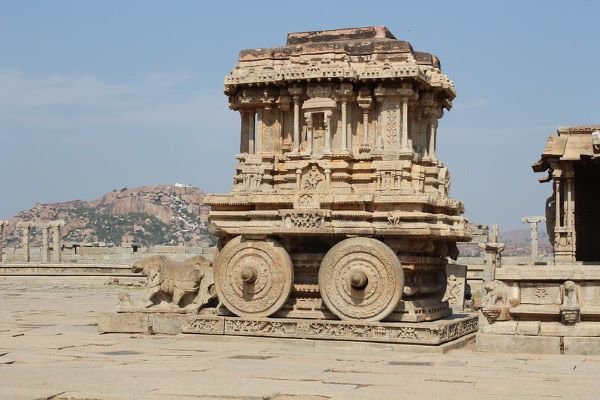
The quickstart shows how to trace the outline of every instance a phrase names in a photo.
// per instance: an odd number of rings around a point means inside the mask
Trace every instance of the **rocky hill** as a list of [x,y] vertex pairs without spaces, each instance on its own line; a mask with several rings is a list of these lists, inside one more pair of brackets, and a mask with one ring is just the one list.
[[[209,208],[203,202],[205,195],[201,189],[184,185],[154,185],[131,189],[124,188],[110,192],[98,199],[87,201],[78,200],[48,204],[39,203],[30,210],[20,212],[11,219],[5,233],[8,247],[16,245],[19,239],[16,224],[20,221],[37,221],[64,220],[66,224],[62,232],[63,240],[67,242],[86,243],[102,242],[120,245],[124,242],[137,243],[145,246],[156,245],[171,245],[184,244],[188,246],[197,246],[215,243],[214,239],[207,231],[207,223]],[[31,245],[39,244],[41,235],[34,232],[31,236]]]

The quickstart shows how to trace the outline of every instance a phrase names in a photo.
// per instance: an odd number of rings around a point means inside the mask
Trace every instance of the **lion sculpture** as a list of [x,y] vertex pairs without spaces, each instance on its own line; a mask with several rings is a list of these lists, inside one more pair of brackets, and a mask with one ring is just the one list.
[[[136,262],[131,269],[134,273],[142,272],[147,276],[146,289],[142,302],[145,308],[159,304],[161,299],[168,298],[172,305],[179,308],[183,307],[198,310],[207,305],[212,299],[216,298],[216,292],[214,288],[213,268],[211,263],[202,256],[191,257],[181,262],[171,260],[161,255],[155,255]],[[192,297],[193,301],[189,302]]]

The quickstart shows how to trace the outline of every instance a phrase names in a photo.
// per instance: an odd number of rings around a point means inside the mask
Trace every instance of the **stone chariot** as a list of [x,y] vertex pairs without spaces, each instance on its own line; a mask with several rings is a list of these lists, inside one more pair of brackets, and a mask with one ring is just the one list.
[[447,257],[457,258],[457,242],[470,240],[462,203],[449,197],[449,172],[436,155],[437,123],[456,95],[452,82],[441,72],[439,60],[431,54],[415,51],[408,42],[397,40],[384,26],[326,31],[290,33],[285,47],[241,51],[238,63],[224,81],[230,108],[240,113],[241,141],[231,193],[209,195],[205,202],[211,206],[210,219],[219,241],[219,252],[214,261],[214,281],[218,298],[231,314],[248,319],[269,317],[360,322],[414,322],[433,321],[449,316],[452,311],[444,299]]

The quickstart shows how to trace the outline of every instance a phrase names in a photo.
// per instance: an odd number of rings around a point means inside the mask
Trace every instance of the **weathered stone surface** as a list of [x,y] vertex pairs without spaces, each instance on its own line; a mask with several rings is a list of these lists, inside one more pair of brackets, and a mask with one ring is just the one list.
[[[178,335],[98,334],[96,326],[98,310],[112,309],[120,288],[92,282],[88,279],[28,278],[11,277],[0,279],[0,292],[2,296],[0,340],[0,398],[14,400],[48,399],[165,400],[185,399],[262,400],[279,394],[319,395],[337,399],[373,400],[406,398],[415,399],[443,398],[467,400],[498,399],[536,399],[561,397],[565,399],[596,400],[600,391],[597,356],[542,356],[525,354],[515,355],[474,352],[470,346],[450,351],[454,347],[472,339],[472,334],[438,346],[367,342],[212,335]],[[131,289],[140,297],[143,289]]]
[[540,321],[519,321],[517,325],[516,332],[517,335],[535,336],[539,335],[540,329]]
[[545,354],[561,354],[560,346],[561,338],[557,337],[529,336],[517,335],[505,335],[478,333],[476,340],[476,351],[498,353],[512,353]]
[[564,338],[564,354],[569,355],[600,355],[600,337],[577,337],[569,336]]
[[[156,313],[148,314],[149,324],[149,333],[158,334],[181,334],[183,329],[188,323],[189,317],[186,315],[179,315]],[[128,314],[119,314],[123,316]]]
[[499,321],[492,324],[486,323],[488,324],[480,324],[480,332],[487,334],[513,335],[517,333],[517,321]]
[[593,337],[595,336],[600,337],[600,325],[596,322],[582,322],[572,325],[567,325],[556,322],[542,322],[540,325],[540,335],[545,336],[572,337]]
[[149,328],[149,315],[142,313],[100,313],[98,316],[98,332],[103,333],[150,333]]

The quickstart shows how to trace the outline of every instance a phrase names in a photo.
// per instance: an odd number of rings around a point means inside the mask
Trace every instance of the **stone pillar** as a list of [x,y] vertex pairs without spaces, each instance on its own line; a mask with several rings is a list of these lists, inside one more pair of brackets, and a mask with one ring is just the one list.
[[300,169],[296,169],[295,174],[296,172],[296,186],[297,190],[301,190],[301,184],[302,170]]
[[324,143],[325,141],[324,146],[323,153],[326,154],[331,154],[331,112],[325,112],[324,115],[325,134]]
[[0,221],[0,263],[2,262],[3,252],[3,237],[4,225],[5,227],[8,223],[7,221],[1,220]]
[[360,152],[364,152],[365,153],[370,151],[369,138],[368,126],[369,122],[369,115],[370,107],[367,105],[361,105],[363,117],[363,139],[362,143],[360,147]]
[[307,135],[306,142],[307,140],[306,146],[307,152],[310,156],[312,154],[313,138],[313,130],[312,117],[312,113],[305,113],[305,121],[307,128]]
[[573,254],[575,254],[575,236],[576,232],[575,227],[575,187],[574,173],[573,169],[572,164],[568,163],[566,167],[567,167],[564,174],[566,186],[565,189],[566,193],[565,206],[564,208],[565,212],[565,226],[569,231],[572,238],[571,242]]
[[300,96],[296,95],[292,97],[294,102],[293,117],[293,152],[298,152],[300,147],[299,145],[300,143]]
[[239,110],[240,116],[240,154],[244,153],[246,148],[248,138],[247,137],[247,118],[245,113],[243,110]]
[[410,152],[411,150],[408,143],[408,98],[402,98],[401,102],[402,110],[402,117],[401,140],[401,152]]
[[41,229],[42,235],[41,263],[48,263],[49,261],[49,244],[48,240],[49,228],[48,224],[42,224],[38,227]]
[[61,238],[61,233],[60,231],[62,226],[64,226],[64,221],[53,221],[49,223],[52,230],[53,244],[52,262],[57,263],[61,263],[61,253],[62,249]]
[[348,134],[347,123],[348,125],[347,116],[347,102],[344,98],[341,102],[341,121],[342,127],[341,125],[342,130],[341,135],[341,148],[340,150],[345,153],[348,149],[347,143],[348,139]]
[[488,237],[488,243],[479,243],[479,247],[485,250],[485,263],[483,273],[483,281],[486,282],[495,280],[495,270],[501,266],[500,254],[504,249],[504,243],[498,243],[499,237],[498,225],[493,225],[491,234]]
[[561,190],[562,190],[560,182],[560,178],[556,179],[555,180],[555,213],[556,211],[555,220],[555,233],[557,230],[557,228],[561,228],[563,224],[562,225],[561,204]]
[[254,135],[254,141],[255,149],[254,153],[257,154],[262,153],[263,149],[262,148],[262,140],[263,126],[263,122],[264,110],[261,109],[261,110],[257,112],[256,122],[256,126],[254,130],[255,134]]
[[538,224],[546,221],[546,218],[541,216],[528,216],[522,218],[522,223],[530,224],[531,234],[530,232],[531,242],[531,263],[534,264],[538,259]]
[[369,114],[373,100],[371,96],[371,92],[369,88],[364,87],[360,89],[359,94],[357,100],[359,106],[362,110],[363,135],[363,139],[362,143],[359,148],[359,153],[366,153],[370,152],[368,125],[369,121]]
[[21,245],[23,254],[22,261],[26,262],[30,262],[30,253],[29,238],[31,226],[31,222],[20,222],[17,224],[17,228],[22,229],[21,238]]
[[432,121],[429,125],[429,131],[428,152],[428,156],[432,159],[436,159],[436,135],[437,121]]
[[329,189],[331,185],[331,169],[327,168],[324,170],[325,174],[325,179],[326,187]]
[[352,128],[353,115],[352,112],[352,103],[350,103],[350,105],[347,109],[347,147],[348,151],[351,151],[353,147]]
[[251,154],[255,154],[255,112],[251,110],[248,114],[248,141],[249,139],[248,146],[248,153]]

